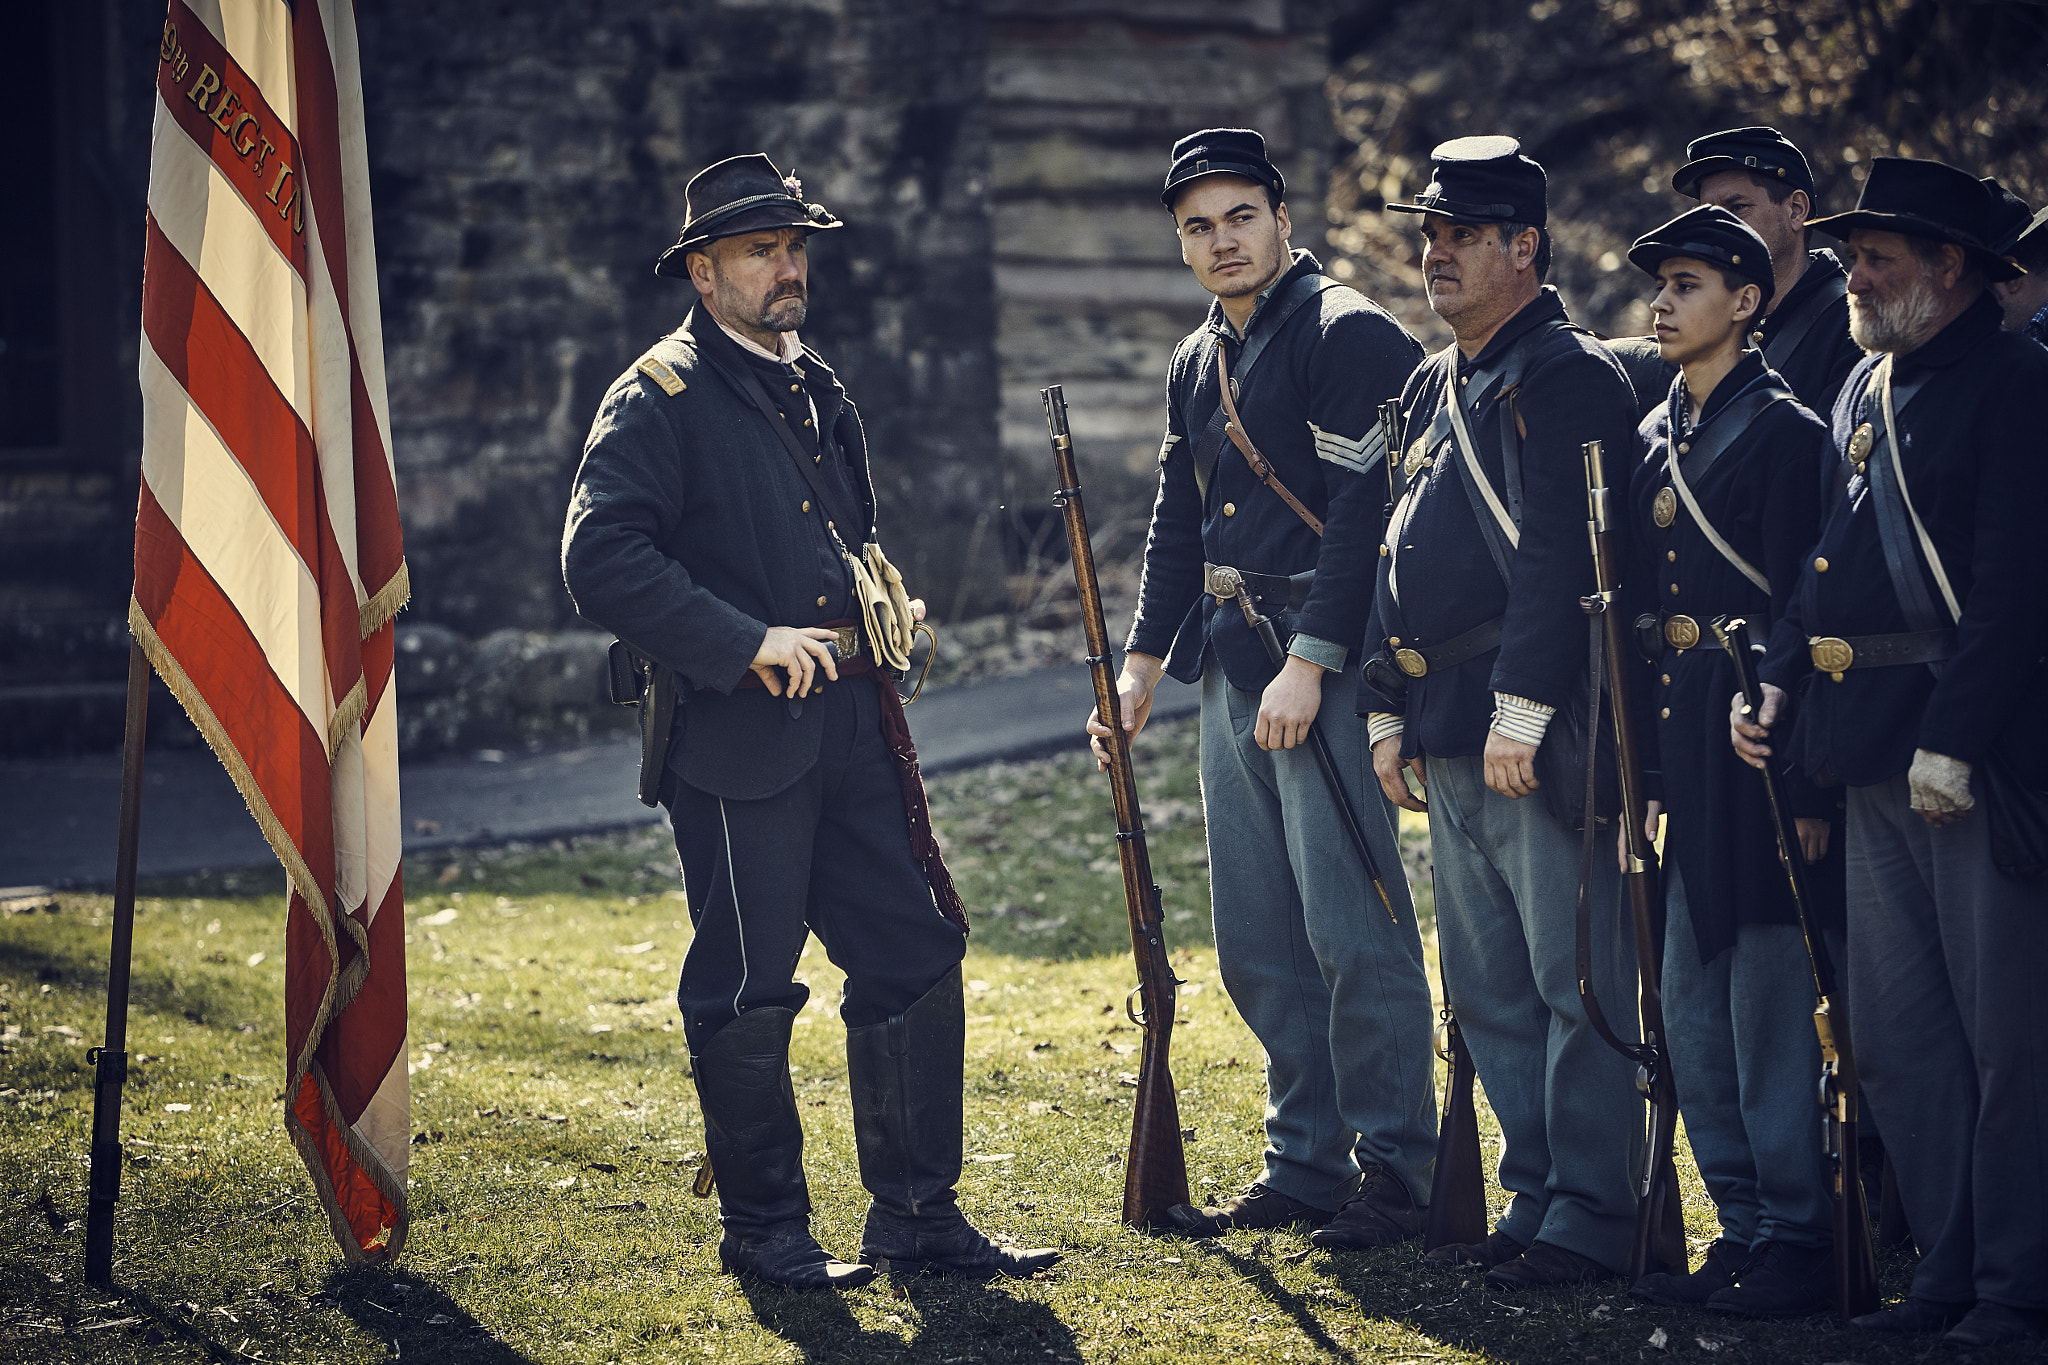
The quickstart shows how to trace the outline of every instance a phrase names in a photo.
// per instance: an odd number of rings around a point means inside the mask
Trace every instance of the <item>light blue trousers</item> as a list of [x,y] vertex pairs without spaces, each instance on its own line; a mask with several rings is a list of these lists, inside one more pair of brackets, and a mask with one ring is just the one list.
[[1372,889],[1309,747],[1267,753],[1253,739],[1260,695],[1236,689],[1212,662],[1203,676],[1200,762],[1211,867],[1213,921],[1220,973],[1234,1004],[1266,1052],[1268,1093],[1264,1185],[1326,1211],[1339,1208],[1356,1187],[1361,1164],[1380,1163],[1402,1180],[1418,1204],[1428,1201],[1436,1136],[1432,1007],[1419,932],[1399,858],[1392,811],[1372,776],[1364,724],[1354,715],[1357,671],[1326,674],[1319,720],[1372,847],[1399,923],[1392,920]]
[[2025,1310],[2048,1310],[2048,884],[2016,882],[1997,872],[1991,861],[1982,785],[1975,786],[1979,807],[1951,825],[1933,829],[1911,810],[1904,774],[1883,783],[1848,790],[1849,1005],[1863,1092],[1880,1122],[1921,1258],[1910,1289],[1916,1297],[1952,1302],[1983,1300]]
[[1687,1141],[1718,1214],[1723,1238],[1751,1247],[1769,1240],[1816,1248],[1832,1242],[1832,1209],[1822,1151],[1822,1118],[1817,1089],[1822,1061],[1813,1025],[1814,983],[1802,932],[1797,925],[1740,924],[1735,944],[1702,965],[1683,879],[1675,868],[1668,875],[1666,947],[1662,983],[1664,1011]]
[[[1504,1137],[1498,1178],[1513,1197],[1498,1229],[1524,1246],[1539,1240],[1579,1253],[1619,1272],[1628,1266],[1635,1219],[1635,1180],[1645,1143],[1646,1108],[1635,1086],[1636,1066],[1598,1037],[1587,1017],[1576,986],[1574,914],[1581,858],[1579,839],[1550,814],[1539,796],[1511,799],[1485,786],[1481,757],[1430,758],[1426,765],[1441,963],[1447,994]],[[1638,1037],[1634,943],[1616,866],[1612,831],[1601,831],[1592,882],[1593,983],[1610,1026],[1625,1040]]]

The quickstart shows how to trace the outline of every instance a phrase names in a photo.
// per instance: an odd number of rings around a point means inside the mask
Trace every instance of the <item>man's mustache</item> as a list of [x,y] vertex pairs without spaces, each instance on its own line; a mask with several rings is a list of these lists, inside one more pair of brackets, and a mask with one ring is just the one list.
[[802,299],[806,296],[807,290],[805,285],[799,282],[779,287],[768,296],[764,302],[770,304],[786,298],[793,298]]

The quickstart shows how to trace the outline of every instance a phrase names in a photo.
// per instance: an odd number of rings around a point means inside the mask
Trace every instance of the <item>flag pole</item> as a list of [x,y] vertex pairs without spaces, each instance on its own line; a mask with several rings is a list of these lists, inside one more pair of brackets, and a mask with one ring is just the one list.
[[123,1154],[119,1136],[123,1090],[127,1076],[126,1036],[138,852],[142,770],[151,669],[139,640],[131,637],[119,817],[113,927],[109,964],[105,1043],[88,1054],[88,1061],[96,1064],[86,1245],[86,1279],[97,1285],[112,1285],[114,1208],[118,1197]]

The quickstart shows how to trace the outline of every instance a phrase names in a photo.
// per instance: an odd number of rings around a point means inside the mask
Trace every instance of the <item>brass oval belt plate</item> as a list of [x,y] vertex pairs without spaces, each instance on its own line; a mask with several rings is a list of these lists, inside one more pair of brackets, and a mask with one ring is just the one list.
[[1666,643],[1675,649],[1682,651],[1692,648],[1698,644],[1701,638],[1701,630],[1695,619],[1683,614],[1670,617],[1664,623],[1663,632]]
[[1863,422],[1854,430],[1848,444],[1848,452],[1852,460],[1862,463],[1867,457],[1874,445],[1874,428],[1870,422]]
[[1656,525],[1661,528],[1669,528],[1675,519],[1678,506],[1678,498],[1673,488],[1667,485],[1659,490],[1655,496],[1652,506],[1652,516]]
[[1811,662],[1819,670],[1831,674],[1835,681],[1840,681],[1844,672],[1853,666],[1855,657],[1854,651],[1847,641],[1837,637],[1818,637],[1810,640],[1809,645]]
[[1394,652],[1394,661],[1403,673],[1409,676],[1419,678],[1425,676],[1428,671],[1428,663],[1419,652],[1410,648],[1401,648]]

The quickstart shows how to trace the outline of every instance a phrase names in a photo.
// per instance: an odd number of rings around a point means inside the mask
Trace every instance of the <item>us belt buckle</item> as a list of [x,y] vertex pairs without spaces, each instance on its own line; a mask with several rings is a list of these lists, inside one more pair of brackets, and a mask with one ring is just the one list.
[[1205,591],[1220,602],[1234,600],[1243,585],[1239,571],[1230,565],[1205,565]]
[[1685,651],[1697,645],[1701,637],[1700,627],[1695,619],[1683,614],[1670,616],[1664,623],[1663,632],[1666,643],[1676,650]]
[[1816,637],[1809,640],[1810,657],[1813,664],[1819,670],[1829,673],[1834,681],[1842,682],[1844,672],[1854,665],[1855,653],[1847,641],[1838,637]]
[[835,628],[834,648],[836,661],[842,661],[854,658],[859,654],[861,646],[860,637],[860,628],[855,625]]

